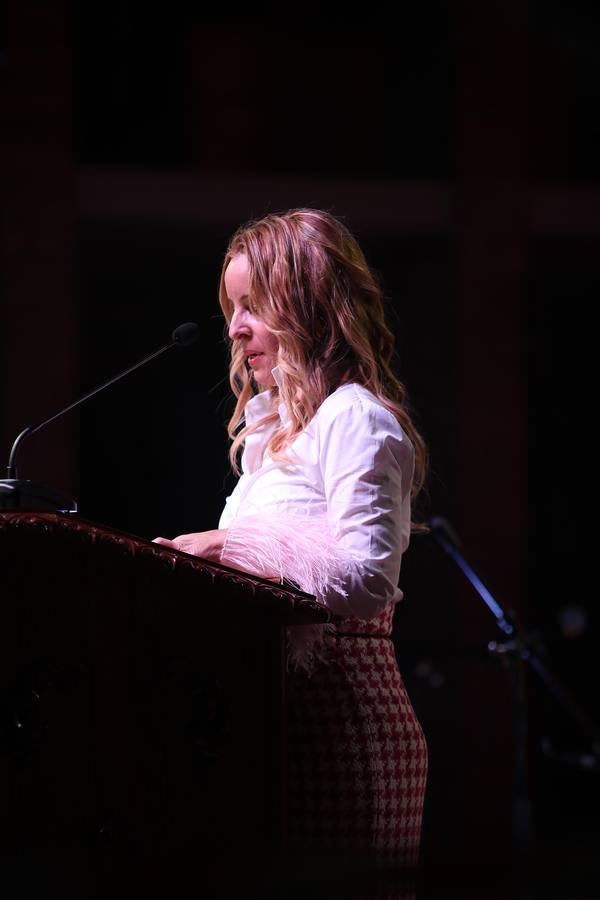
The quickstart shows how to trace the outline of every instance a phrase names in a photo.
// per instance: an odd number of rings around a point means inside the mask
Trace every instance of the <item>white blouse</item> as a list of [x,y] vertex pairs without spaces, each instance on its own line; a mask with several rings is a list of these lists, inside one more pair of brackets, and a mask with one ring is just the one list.
[[[357,384],[345,384],[327,397],[303,432],[297,437],[285,453],[290,462],[275,460],[263,452],[278,423],[266,425],[247,436],[241,462],[242,474],[222,512],[218,528],[229,529],[222,561],[268,575],[267,571],[242,559],[254,543],[258,556],[266,540],[278,543],[281,574],[316,596],[338,615],[369,619],[381,612],[387,603],[400,601],[402,593],[398,586],[401,556],[409,544],[414,448],[395,418],[367,388]],[[326,574],[316,587],[312,578],[298,573],[298,563],[320,556],[337,570],[333,576]],[[266,391],[252,398],[245,407],[245,422],[249,425],[271,412],[271,393]],[[290,421],[284,403],[277,408],[282,423]],[[278,382],[281,375],[276,368],[272,373]],[[243,554],[236,556],[235,545]]]

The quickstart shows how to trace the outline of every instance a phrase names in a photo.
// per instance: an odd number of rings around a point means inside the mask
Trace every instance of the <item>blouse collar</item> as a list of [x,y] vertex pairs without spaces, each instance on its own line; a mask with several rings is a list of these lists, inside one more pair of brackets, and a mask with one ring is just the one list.
[[[271,412],[272,408],[272,396],[271,391],[267,389],[256,395],[247,402],[244,411],[246,425],[251,425],[258,420]],[[284,426],[289,423],[290,417],[285,403],[279,402],[277,409],[281,422]],[[276,366],[270,371],[279,390],[280,397],[283,384],[283,378],[280,366]]]

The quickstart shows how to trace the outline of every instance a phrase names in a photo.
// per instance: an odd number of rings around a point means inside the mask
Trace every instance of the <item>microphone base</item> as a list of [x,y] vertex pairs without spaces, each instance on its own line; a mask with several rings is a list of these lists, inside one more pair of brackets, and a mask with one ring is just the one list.
[[13,479],[0,480],[0,511],[25,511],[72,513],[77,513],[77,502],[73,499],[48,486],[27,480]]

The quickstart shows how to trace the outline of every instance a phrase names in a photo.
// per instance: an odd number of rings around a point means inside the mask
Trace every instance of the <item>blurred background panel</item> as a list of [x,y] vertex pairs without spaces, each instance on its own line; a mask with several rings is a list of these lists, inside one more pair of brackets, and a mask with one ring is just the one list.
[[[591,531],[583,524],[593,476],[588,449],[593,407],[582,399],[591,375],[592,314],[599,286],[600,204],[600,25],[594,4],[515,0],[404,4],[393,14],[379,9],[329,11],[309,2],[284,21],[281,6],[215,11],[176,1],[163,8],[123,0],[94,4],[5,2],[0,13],[1,208],[0,242],[0,438],[7,458],[16,435],[165,343],[178,323],[196,320],[203,333],[197,345],[156,361],[25,442],[19,456],[20,476],[46,482],[77,497],[82,516],[149,538],[213,527],[233,480],[227,465],[226,425],[232,406],[227,383],[227,348],[216,296],[221,263],[231,231],[247,219],[296,206],[321,206],[340,216],[357,235],[383,285],[390,323],[397,336],[397,367],[432,455],[429,490],[420,514],[443,516],[459,535],[464,556],[502,607],[513,610],[587,721],[597,718],[594,660],[598,650],[598,616],[579,564],[591,555]],[[516,701],[509,668],[487,648],[503,637],[482,598],[431,536],[419,535],[405,558],[394,637],[402,671],[429,740],[430,770],[422,857],[433,884],[472,879],[494,892],[500,867],[528,846],[531,860],[530,896],[575,896],[597,885],[599,774],[589,733],[568,704],[560,706],[526,664],[527,772],[533,823],[525,838],[515,833]]]

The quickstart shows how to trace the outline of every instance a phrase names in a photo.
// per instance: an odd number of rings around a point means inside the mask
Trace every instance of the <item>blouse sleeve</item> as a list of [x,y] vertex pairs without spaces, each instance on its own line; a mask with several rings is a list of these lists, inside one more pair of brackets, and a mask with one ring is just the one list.
[[377,615],[390,600],[398,600],[402,596],[398,586],[401,556],[408,544],[410,533],[410,496],[414,465],[414,450],[394,416],[379,404],[361,399],[330,417],[325,417],[320,431],[320,464],[330,526],[338,543],[357,563],[347,569],[344,579],[345,596],[337,596],[335,591],[325,600],[336,613],[367,619]]
[[326,402],[319,412],[316,438],[318,458],[314,472],[325,500],[327,516],[305,515],[301,510],[235,517],[222,523],[229,528],[221,558],[226,564],[269,578],[291,580],[339,615],[368,619],[378,614],[388,602],[399,600],[402,595],[398,587],[401,556],[408,543],[410,530],[410,491],[413,473],[413,449],[394,417],[380,405],[360,397],[341,408]]

